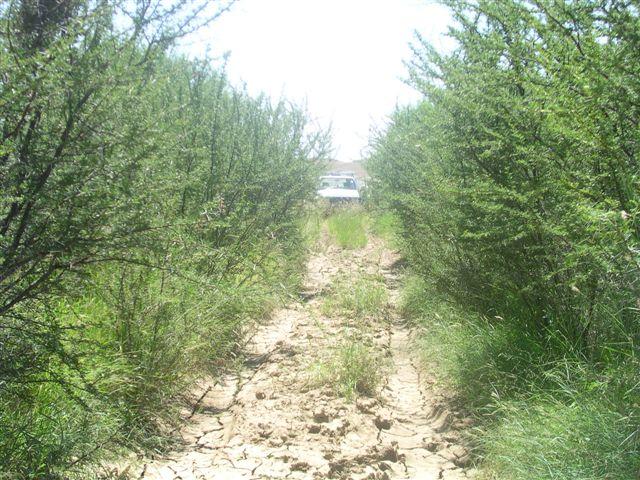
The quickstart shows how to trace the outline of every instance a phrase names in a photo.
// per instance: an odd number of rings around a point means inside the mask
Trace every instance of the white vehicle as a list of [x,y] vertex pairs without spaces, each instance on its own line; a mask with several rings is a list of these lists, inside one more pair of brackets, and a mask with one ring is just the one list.
[[360,198],[360,194],[358,189],[358,185],[354,175],[347,172],[342,173],[330,174],[320,177],[320,184],[317,193],[319,197],[326,199],[333,203],[336,202],[359,202]]

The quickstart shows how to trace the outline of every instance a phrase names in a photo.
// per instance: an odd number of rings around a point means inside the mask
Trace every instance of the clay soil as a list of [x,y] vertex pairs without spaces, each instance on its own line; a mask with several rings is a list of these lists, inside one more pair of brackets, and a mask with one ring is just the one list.
[[[396,311],[398,280],[398,256],[376,238],[371,238],[367,246],[359,250],[346,251],[329,244],[312,255],[309,261],[305,288],[298,300],[275,312],[269,320],[257,326],[244,345],[241,366],[218,378],[194,387],[193,402],[185,416],[184,426],[177,433],[179,447],[168,453],[143,459],[127,469],[131,477],[148,480],[235,479],[470,479],[474,472],[469,467],[469,455],[461,440],[460,432],[468,423],[464,418],[451,412],[444,397],[433,388],[433,381],[418,360],[414,348],[415,331],[405,324]],[[376,394],[346,399],[337,394],[334,387],[311,381],[313,368],[356,326],[348,316],[323,314],[321,306],[338,279],[356,278],[360,275],[374,275],[383,280],[389,295],[389,305],[366,320],[366,328],[357,327],[384,360],[380,367],[380,381]]]

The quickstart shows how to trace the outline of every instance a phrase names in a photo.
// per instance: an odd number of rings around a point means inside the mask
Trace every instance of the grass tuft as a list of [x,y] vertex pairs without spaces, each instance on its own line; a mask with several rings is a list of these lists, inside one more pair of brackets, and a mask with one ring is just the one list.
[[321,312],[326,315],[340,315],[360,320],[370,317],[379,316],[383,313],[388,303],[388,293],[382,279],[378,276],[362,276],[355,279],[348,277],[340,278],[334,285],[330,294],[323,303],[321,308]]
[[372,217],[371,232],[378,237],[384,240],[387,245],[392,248],[397,248],[398,242],[399,220],[393,212],[387,211],[381,211],[373,213]]
[[334,242],[342,248],[349,249],[356,249],[361,248],[367,245],[366,225],[367,217],[361,209],[353,208],[342,209],[337,212],[332,214],[327,220],[328,229]]
[[350,401],[359,395],[368,396],[374,396],[381,381],[382,359],[371,347],[359,340],[352,339],[344,342],[335,348],[328,359],[318,362],[312,366],[311,379],[311,385],[330,385],[336,394],[345,398]]

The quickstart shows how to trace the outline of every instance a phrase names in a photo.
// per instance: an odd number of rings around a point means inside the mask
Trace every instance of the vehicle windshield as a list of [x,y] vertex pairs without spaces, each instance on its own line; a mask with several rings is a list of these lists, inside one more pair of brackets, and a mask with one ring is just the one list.
[[334,188],[337,189],[346,189],[355,190],[357,189],[356,184],[354,179],[350,177],[321,177],[320,182],[320,189]]

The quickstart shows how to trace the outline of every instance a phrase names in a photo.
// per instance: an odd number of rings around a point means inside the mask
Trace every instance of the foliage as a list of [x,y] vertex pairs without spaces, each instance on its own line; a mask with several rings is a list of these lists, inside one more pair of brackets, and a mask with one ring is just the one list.
[[388,303],[388,295],[387,290],[382,280],[376,276],[367,276],[363,275],[356,278],[346,276],[338,279],[332,288],[330,296],[325,299],[321,308],[323,313],[327,315],[338,314],[356,320],[363,320],[370,317],[374,317],[384,313]]
[[311,385],[329,385],[339,395],[344,397],[348,400],[353,400],[357,395],[371,396],[375,395],[381,379],[382,360],[372,348],[361,341],[356,339],[351,339],[343,342],[334,349],[328,359],[313,365],[311,376]]
[[281,291],[292,287],[299,278],[304,242],[300,229],[305,202],[311,198],[327,141],[326,134],[308,129],[305,111],[283,100],[274,104],[265,97],[254,98],[227,83],[223,68],[208,60],[188,60],[167,52],[173,40],[223,13],[230,5],[223,2],[60,2],[26,0],[0,5],[0,72],[0,409],[0,470],[13,478],[52,478],[77,473],[99,453],[109,452],[115,444],[156,446],[162,429],[176,416],[172,401],[194,376],[213,371],[232,353],[249,319],[265,315]]
[[417,276],[409,276],[405,282],[401,304],[403,314],[413,322],[423,327],[419,345],[422,358],[438,376],[439,384],[454,388],[465,406],[476,416],[478,423],[471,435],[478,456],[484,460],[481,478],[510,479],[548,478],[575,479],[635,478],[639,469],[640,449],[637,440],[638,414],[630,410],[628,385],[637,373],[637,364],[609,365],[606,374],[596,365],[590,365],[566,346],[564,358],[556,358],[560,345],[540,345],[535,338],[524,336],[516,321],[490,322],[463,306],[447,301],[434,285]]
[[367,242],[367,237],[365,227],[366,218],[363,212],[356,208],[345,208],[331,214],[327,221],[329,232],[337,245],[346,249],[357,249],[366,246]]
[[[491,405],[498,419],[508,404],[520,413],[494,425],[502,434],[529,435],[532,443],[543,438],[543,428],[536,427],[540,412],[592,412],[595,422],[588,425],[568,413],[563,424],[571,432],[582,432],[596,449],[588,466],[578,457],[585,453],[567,438],[566,468],[539,474],[539,478],[606,478],[605,468],[592,463],[615,457],[615,440],[637,456],[639,437],[627,427],[607,441],[608,430],[597,433],[599,419],[625,418],[637,423],[640,394],[636,345],[640,339],[638,308],[639,239],[638,183],[640,64],[637,32],[640,22],[637,7],[631,2],[492,0],[469,2],[452,0],[443,2],[450,7],[456,25],[449,31],[457,46],[450,54],[440,54],[419,38],[410,68],[411,83],[425,95],[421,104],[396,110],[387,129],[376,136],[368,168],[374,178],[371,191],[399,217],[404,250],[414,271],[430,283],[426,295],[444,295],[447,305],[463,305],[466,314],[441,324],[462,347],[446,356],[470,374],[458,377],[458,386],[481,392],[473,406]],[[525,478],[516,472],[540,466],[532,455],[522,455],[522,464],[515,461],[522,452],[510,438],[499,439],[488,428],[487,465],[499,465],[504,478]],[[554,372],[567,362],[576,378],[574,394],[563,396],[544,372]],[[600,392],[608,400],[597,405],[583,392],[594,378],[610,387]],[[621,478],[631,478],[632,461],[620,465]],[[530,403],[508,403],[529,395]],[[553,449],[552,442],[542,442],[541,448]]]

